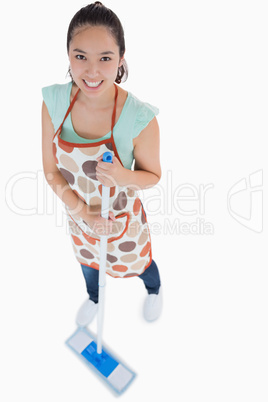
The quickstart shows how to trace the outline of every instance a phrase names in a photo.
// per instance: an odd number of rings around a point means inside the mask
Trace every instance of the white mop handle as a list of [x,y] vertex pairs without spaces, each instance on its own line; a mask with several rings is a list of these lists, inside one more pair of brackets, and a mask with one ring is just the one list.
[[[98,328],[97,341],[97,353],[100,354],[102,353],[102,335],[103,331],[104,311],[105,292],[106,278],[106,271],[107,249],[107,236],[100,236],[100,253],[99,276],[99,290],[98,313],[98,320],[97,324]],[[109,216],[109,206],[110,188],[102,185],[102,195],[101,216],[107,220]],[[112,163],[112,155],[109,151],[103,154],[103,161],[107,162]]]
[[[102,235],[104,236],[100,236],[100,256],[99,277],[99,286],[105,286],[106,281],[105,280],[106,269],[107,249],[107,236]],[[110,188],[103,185],[102,188],[102,201],[101,216],[106,219],[108,219],[109,215],[109,202]]]

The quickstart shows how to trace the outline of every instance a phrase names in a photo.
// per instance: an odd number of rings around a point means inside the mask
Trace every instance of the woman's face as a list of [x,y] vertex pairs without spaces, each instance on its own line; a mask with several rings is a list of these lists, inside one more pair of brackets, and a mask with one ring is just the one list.
[[122,59],[120,59],[119,51],[119,47],[107,28],[103,26],[88,27],[80,28],[75,32],[69,47],[69,56],[71,73],[74,81],[76,84],[87,97],[91,97],[99,95],[103,93],[112,86],[116,78],[118,70],[118,67],[122,65]]

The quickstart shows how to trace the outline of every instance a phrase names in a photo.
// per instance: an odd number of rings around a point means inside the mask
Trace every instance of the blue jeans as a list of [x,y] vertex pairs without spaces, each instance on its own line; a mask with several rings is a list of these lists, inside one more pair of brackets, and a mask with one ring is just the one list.
[[[158,294],[159,290],[161,284],[160,279],[158,268],[153,259],[151,265],[145,270],[143,274],[139,275],[138,277],[143,280],[145,287],[147,290],[148,294]],[[89,299],[98,304],[98,281],[99,271],[95,269],[85,265],[81,264],[82,270],[85,279],[88,295],[89,293]]]

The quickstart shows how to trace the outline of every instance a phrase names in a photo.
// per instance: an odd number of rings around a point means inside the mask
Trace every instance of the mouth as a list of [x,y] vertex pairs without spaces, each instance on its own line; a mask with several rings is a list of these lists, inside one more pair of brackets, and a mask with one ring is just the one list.
[[83,80],[83,81],[87,88],[94,89],[96,89],[100,87],[103,82],[103,80],[101,81],[89,81]]

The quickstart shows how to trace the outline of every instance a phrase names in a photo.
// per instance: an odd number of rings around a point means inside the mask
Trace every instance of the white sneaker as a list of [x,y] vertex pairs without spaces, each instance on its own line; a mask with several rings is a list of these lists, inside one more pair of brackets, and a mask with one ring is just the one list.
[[145,300],[143,314],[144,312],[144,318],[148,321],[154,321],[158,319],[161,314],[163,301],[162,296],[162,291],[161,286],[158,294],[149,294],[146,298]]
[[98,304],[94,303],[93,301],[88,299],[88,300],[85,301],[80,308],[77,314],[76,321],[77,325],[82,327],[86,326],[91,323],[95,316],[97,312],[98,308]]

